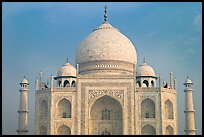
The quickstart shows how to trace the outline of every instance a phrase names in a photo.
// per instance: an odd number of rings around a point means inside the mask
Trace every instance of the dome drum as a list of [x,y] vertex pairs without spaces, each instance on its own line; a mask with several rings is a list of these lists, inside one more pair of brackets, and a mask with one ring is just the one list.
[[126,73],[133,74],[134,70],[134,65],[131,63],[123,61],[113,60],[95,60],[97,61],[92,61],[84,62],[79,64],[79,74],[84,74],[88,72],[89,73],[101,72],[102,71],[107,73],[108,72],[112,72],[116,71],[120,73]]

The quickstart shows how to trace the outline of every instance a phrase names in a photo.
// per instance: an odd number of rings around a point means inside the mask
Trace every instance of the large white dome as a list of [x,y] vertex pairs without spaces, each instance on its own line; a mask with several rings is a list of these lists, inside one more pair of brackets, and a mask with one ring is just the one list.
[[156,76],[155,73],[154,69],[148,64],[146,63],[141,63],[143,64],[139,65],[136,75],[137,76],[151,76],[155,77]]
[[76,76],[76,69],[71,65],[72,64],[66,63],[60,67],[57,73],[57,76]]
[[136,50],[135,48],[129,39],[115,28],[111,26],[108,22],[104,22],[103,24],[96,29],[87,37],[82,41],[77,51],[76,56],[76,63],[85,63],[83,62],[106,60],[112,61],[116,60],[119,61],[123,61],[131,63],[136,64]]

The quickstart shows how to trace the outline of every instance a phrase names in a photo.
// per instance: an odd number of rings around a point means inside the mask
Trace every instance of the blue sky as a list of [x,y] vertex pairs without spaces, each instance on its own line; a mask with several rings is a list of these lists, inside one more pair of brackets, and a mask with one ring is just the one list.
[[33,3],[35,2],[24,3],[20,2],[16,3],[11,2],[7,3],[2,3],[2,93],[2,134],[16,134],[19,103],[19,83],[25,74],[30,84],[29,90],[29,128],[30,134],[34,134],[34,122],[35,80],[41,69],[43,72],[43,79],[46,83],[50,75],[56,75],[58,68],[66,62],[66,58],[69,58],[69,62],[75,66],[75,53],[81,41],[94,29],[101,25],[103,21],[104,9],[105,3],[108,7],[108,20],[110,24],[118,29],[132,41],[137,51],[137,65],[142,63],[143,57],[145,57],[147,62],[153,67],[157,75],[162,75],[162,81],[169,81],[169,72],[172,71],[173,77],[177,79],[178,125],[179,134],[183,134],[184,126],[184,88],[183,83],[188,75],[193,82],[194,96],[195,118],[197,134],[202,134],[202,3],[190,2],[186,3],[154,2],[129,2],[125,3],[117,2],[107,3],[101,2],[78,2],[76,3],[72,2],[63,3],[59,2],[43,3]]

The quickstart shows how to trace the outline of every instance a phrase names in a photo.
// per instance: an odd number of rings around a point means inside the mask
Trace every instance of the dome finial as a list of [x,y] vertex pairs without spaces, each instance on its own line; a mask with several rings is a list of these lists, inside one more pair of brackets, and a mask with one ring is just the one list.
[[143,63],[145,63],[145,56],[143,59]]
[[104,10],[105,14],[104,15],[104,20],[106,23],[107,19],[107,6],[105,4]]
[[68,62],[68,57],[67,59],[67,64]]

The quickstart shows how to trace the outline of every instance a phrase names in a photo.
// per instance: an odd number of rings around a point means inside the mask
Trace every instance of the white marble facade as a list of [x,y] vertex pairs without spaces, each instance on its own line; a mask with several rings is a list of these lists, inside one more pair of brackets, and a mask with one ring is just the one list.
[[60,68],[56,76],[54,76],[56,85],[46,87],[42,82],[36,84],[35,107],[35,134],[47,134],[56,135],[60,134],[73,135],[93,134],[100,135],[129,135],[152,134],[150,135],[174,134],[178,134],[177,119],[177,114],[176,91],[169,82],[167,85],[155,84],[159,77],[155,75],[153,68],[145,62],[137,67],[137,56],[135,47],[128,38],[113,27],[106,21],[101,26],[96,29],[86,38],[81,43],[76,54],[76,70],[72,65],[67,62]]

